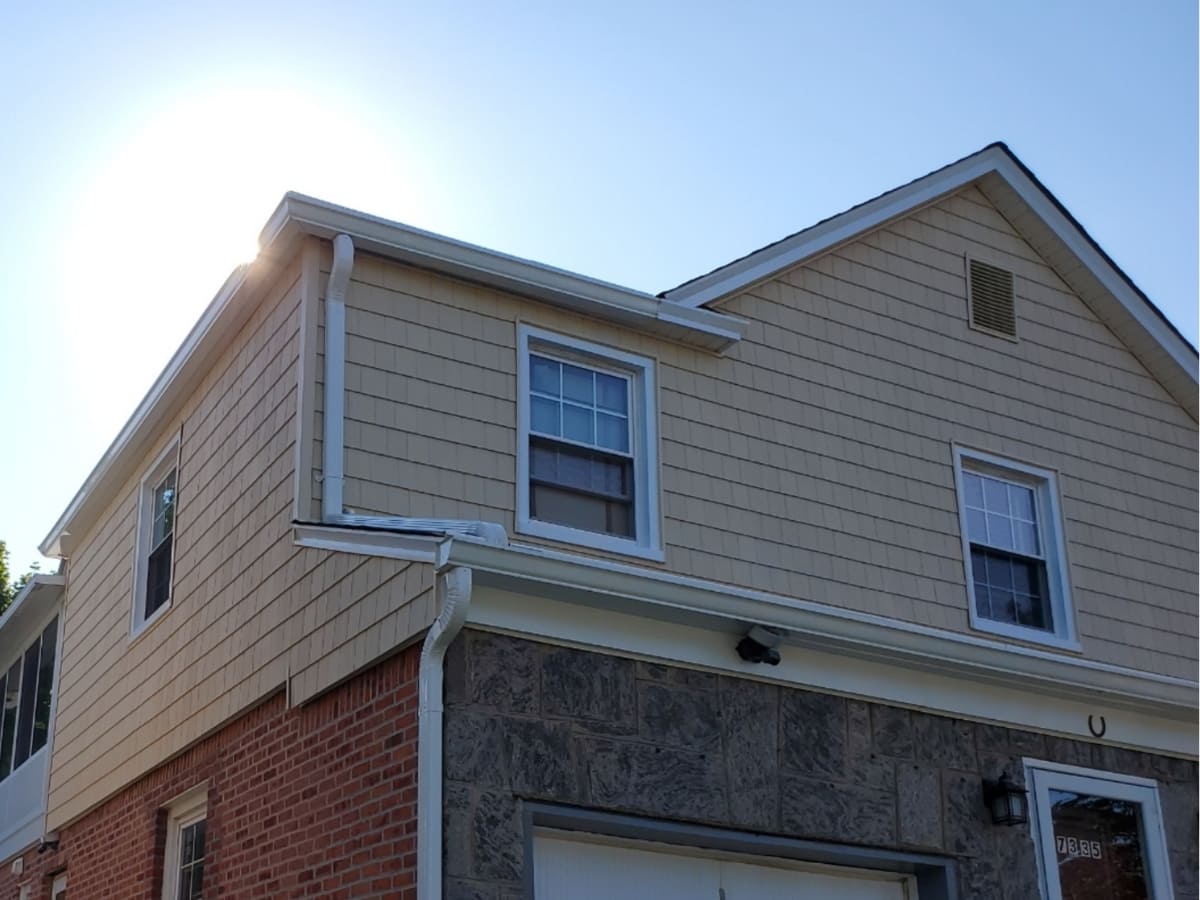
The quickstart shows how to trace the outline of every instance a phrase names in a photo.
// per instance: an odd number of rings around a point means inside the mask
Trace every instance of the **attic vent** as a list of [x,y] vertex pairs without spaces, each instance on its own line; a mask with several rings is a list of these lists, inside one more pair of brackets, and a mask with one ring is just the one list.
[[971,258],[968,262],[969,268],[969,293],[970,323],[974,327],[1010,337],[1016,338],[1013,278],[1013,272]]

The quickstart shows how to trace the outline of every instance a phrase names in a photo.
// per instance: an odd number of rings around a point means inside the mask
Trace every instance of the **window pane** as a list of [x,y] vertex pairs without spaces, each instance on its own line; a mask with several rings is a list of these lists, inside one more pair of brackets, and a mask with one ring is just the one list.
[[1035,522],[1034,503],[1034,494],[1031,488],[1020,485],[1009,484],[1008,488],[1011,512],[1016,517],[1031,522]]
[[583,408],[566,403],[562,405],[563,422],[563,437],[583,443],[591,444],[595,442],[594,427],[594,414],[591,408]]
[[559,436],[561,432],[559,421],[559,403],[541,398],[534,397],[531,402],[531,417],[530,426],[533,431],[546,435]]
[[988,543],[993,546],[1005,549],[1015,549],[1011,525],[1011,520],[1004,516],[993,514],[989,512],[987,518]]
[[175,490],[175,474],[173,470],[155,490],[153,498],[153,522],[151,548],[156,546],[173,531],[173,513]]
[[1007,489],[1008,485],[1004,482],[989,478],[983,478],[985,505],[987,510],[992,513],[999,513],[1007,516],[1009,512],[1008,494]]
[[1015,605],[1016,623],[1022,626],[1046,630],[1049,626],[1045,619],[1046,611],[1042,603],[1033,595],[1014,592],[1013,596]]
[[532,390],[556,397],[560,396],[560,366],[558,362],[531,354],[530,359],[530,370]]
[[1144,856],[1140,806],[1133,802],[1052,789],[1049,793],[1053,833],[1063,900],[1147,900],[1150,896]]
[[594,403],[594,393],[593,389],[594,373],[590,370],[568,364],[562,364],[562,393],[564,398],[591,407]]
[[15,744],[21,681],[21,660],[18,659],[6,674],[2,726],[0,726],[0,780],[11,772],[13,751]]
[[596,442],[599,446],[620,452],[629,452],[628,425],[628,420],[622,417],[618,417],[602,413],[597,413],[596,422],[597,429]]
[[19,703],[15,746],[13,757],[13,770],[17,768],[29,757],[33,727],[33,721],[36,702],[36,684],[39,658],[40,638],[27,649],[22,662],[22,675],[21,682],[23,687]]
[[1015,548],[1018,552],[1034,556],[1042,555],[1038,544],[1037,531],[1033,523],[1019,520],[1015,520],[1013,524],[1015,540]]
[[1013,588],[1012,567],[1011,560],[998,556],[989,556],[987,562],[988,584],[994,588],[999,587],[1007,590]]
[[151,554],[148,561],[145,606],[143,618],[147,619],[167,602],[170,593],[172,537],[168,536]]
[[968,540],[987,543],[987,529],[986,514],[980,509],[967,508],[968,532]]
[[976,474],[968,472],[963,472],[963,479],[967,505],[974,508],[982,509],[984,505],[983,494],[982,480],[980,476]]
[[972,546],[971,553],[977,615],[987,619],[1042,630],[1052,630],[1053,624],[1049,604],[1045,565],[1039,560],[1032,560],[978,546]]
[[35,711],[31,752],[36,752],[46,745],[48,739],[50,712],[54,685],[53,680],[55,663],[58,625],[56,617],[42,633],[40,664],[38,672],[36,707]]
[[612,412],[628,414],[628,382],[623,378],[602,373],[596,373],[596,401],[599,408]]
[[632,520],[629,508],[631,504],[553,487],[548,485],[534,484],[530,490],[530,500],[531,514],[534,518],[588,531],[612,534],[625,537],[633,537]]

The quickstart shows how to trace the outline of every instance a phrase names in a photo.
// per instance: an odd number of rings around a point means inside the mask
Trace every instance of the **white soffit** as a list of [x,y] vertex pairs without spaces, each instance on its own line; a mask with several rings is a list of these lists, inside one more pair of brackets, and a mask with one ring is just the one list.
[[40,574],[32,577],[0,617],[0,665],[22,651],[36,633],[35,629],[41,625],[53,607],[59,603],[65,587],[65,576]]
[[1197,352],[1005,145],[995,143],[974,154],[661,294],[663,298],[688,308],[701,307],[737,293],[880,226],[975,183],[1026,238],[1192,416],[1197,419]]
[[538,547],[515,545],[502,548],[455,540],[450,548],[446,564],[473,567],[477,583],[519,593],[538,593],[574,603],[598,602],[606,608],[636,610],[638,616],[733,631],[752,623],[784,628],[794,645],[926,671],[981,684],[999,684],[1106,708],[1117,708],[1194,723],[1198,695],[1196,682],[1086,660],[1053,651],[943,630],[813,602]]

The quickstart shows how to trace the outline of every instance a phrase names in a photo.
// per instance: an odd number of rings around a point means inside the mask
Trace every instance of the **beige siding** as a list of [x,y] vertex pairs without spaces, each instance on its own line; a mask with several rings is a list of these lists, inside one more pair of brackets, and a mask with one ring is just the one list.
[[434,613],[431,567],[295,548],[291,530],[295,496],[296,430],[302,299],[312,280],[297,266],[283,276],[162,438],[161,446],[181,434],[172,607],[134,640],[130,636],[138,479],[131,480],[71,561],[50,796],[50,828],[70,820],[237,714],[290,683],[292,701],[304,701],[409,640],[427,626]]
[[[370,257],[359,258],[348,297],[346,505],[361,513],[486,519],[513,529],[515,500],[516,326],[518,320],[658,358],[662,511],[668,570],[965,632],[969,629],[951,450],[955,442],[1059,471],[1075,608],[1085,657],[1172,675],[1194,677],[1196,654],[1196,425],[982,196],[971,188],[730,299],[723,309],[753,322],[748,337],[722,358],[694,351],[506,295]],[[997,339],[967,327],[963,258],[968,253],[1016,271],[1020,341]]]

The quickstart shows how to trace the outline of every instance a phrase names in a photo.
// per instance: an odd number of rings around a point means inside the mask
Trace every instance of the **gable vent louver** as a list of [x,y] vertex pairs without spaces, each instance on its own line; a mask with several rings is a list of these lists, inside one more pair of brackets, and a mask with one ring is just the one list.
[[969,263],[969,295],[970,323],[974,327],[1009,337],[1016,338],[1016,326],[1013,273],[1005,269],[972,259]]

